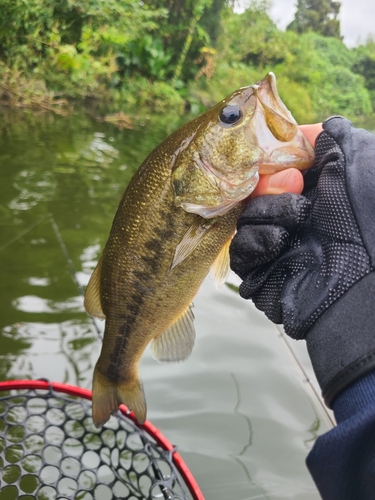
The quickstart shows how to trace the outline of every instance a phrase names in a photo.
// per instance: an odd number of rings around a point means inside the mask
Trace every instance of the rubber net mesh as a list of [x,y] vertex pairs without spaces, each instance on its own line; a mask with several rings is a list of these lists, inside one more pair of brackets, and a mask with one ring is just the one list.
[[91,418],[91,402],[57,393],[50,390],[11,391],[0,395],[0,500],[29,499],[47,500],[64,499],[89,500],[108,500],[117,498],[134,500],[139,499],[188,499],[192,498],[173,463],[172,453],[162,450],[148,434],[119,412],[117,417],[112,417],[102,429],[96,429]]

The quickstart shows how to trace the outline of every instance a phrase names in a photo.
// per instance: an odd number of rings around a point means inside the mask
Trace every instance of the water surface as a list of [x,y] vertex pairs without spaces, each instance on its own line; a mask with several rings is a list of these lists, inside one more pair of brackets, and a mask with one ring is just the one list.
[[[93,368],[100,351],[97,328],[103,330],[103,323],[95,324],[85,313],[79,288],[86,284],[106,240],[121,194],[138,165],[161,140],[178,126],[180,119],[174,116],[139,118],[133,131],[92,119],[81,111],[67,117],[3,109],[0,127],[0,164],[1,174],[0,215],[0,379],[43,378],[90,388]],[[317,500],[319,496],[303,462],[318,435],[328,430],[331,425],[276,328],[259,312],[227,286],[216,289],[208,277],[195,300],[197,341],[191,358],[182,364],[163,365],[156,362],[147,351],[142,361],[141,372],[148,404],[148,417],[178,448],[195,476],[207,500],[278,499]],[[311,377],[311,369],[304,346],[292,344]],[[238,286],[237,278],[231,274],[229,281]]]

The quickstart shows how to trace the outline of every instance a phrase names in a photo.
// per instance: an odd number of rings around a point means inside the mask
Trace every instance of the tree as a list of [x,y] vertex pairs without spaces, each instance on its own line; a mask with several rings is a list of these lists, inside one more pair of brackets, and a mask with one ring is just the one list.
[[330,0],[298,0],[297,5],[297,9],[294,20],[288,25],[287,29],[301,34],[308,31],[313,31],[327,37],[332,37],[341,38],[340,31],[340,22],[338,18],[341,6],[341,2]]
[[352,71],[361,75],[364,77],[364,85],[368,90],[372,99],[372,104],[375,112],[375,39],[370,38],[365,45],[362,45],[352,50],[354,51],[354,63],[352,67]]
[[167,76],[187,82],[195,77],[199,70],[201,63],[196,62],[202,59],[202,50],[209,48],[214,48],[222,27],[222,12],[227,6],[227,0],[144,0],[144,3],[153,9],[167,8],[168,16],[158,23],[157,32],[161,39],[164,51],[171,55],[170,66],[171,70]]
[[[2,0],[2,14],[0,18],[0,80],[7,70],[12,70],[14,74],[43,79],[49,89],[56,91],[67,87],[67,81],[71,83],[72,93],[87,95],[106,85],[116,86],[119,78],[120,58],[132,44],[143,42],[144,34],[157,28],[158,24],[168,13],[166,9],[152,9],[133,0],[86,0],[82,1],[57,0]],[[142,67],[147,76],[153,76],[152,57]]]

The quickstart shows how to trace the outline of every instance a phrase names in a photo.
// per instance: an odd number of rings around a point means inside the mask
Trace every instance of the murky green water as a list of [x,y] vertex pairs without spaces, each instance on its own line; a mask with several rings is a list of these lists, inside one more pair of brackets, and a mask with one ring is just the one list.
[[[3,109],[0,127],[0,166],[1,172],[0,217],[0,376],[3,380],[17,378],[42,378],[90,387],[93,368],[100,350],[96,326],[83,310],[82,299],[74,279],[82,286],[86,284],[106,239],[118,201],[129,179],[148,152],[178,125],[178,119],[173,117],[153,118],[131,130],[120,130],[113,125],[96,121],[81,113],[65,117]],[[227,286],[215,291],[213,283],[207,278],[195,301],[197,339],[193,354],[187,362],[175,365],[160,365],[146,351],[141,368],[148,404],[148,417],[178,448],[200,485],[207,500],[278,499],[315,500],[319,497],[303,462],[317,435],[328,430],[330,423],[293,360],[276,328],[248,303],[242,300]],[[304,345],[293,345],[311,375]],[[236,285],[236,276],[231,276],[230,281]]]

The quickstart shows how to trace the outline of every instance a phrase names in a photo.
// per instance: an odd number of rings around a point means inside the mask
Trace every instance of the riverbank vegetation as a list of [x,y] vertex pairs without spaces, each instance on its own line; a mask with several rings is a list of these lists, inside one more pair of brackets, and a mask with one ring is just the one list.
[[279,93],[298,121],[303,122],[321,119],[333,113],[342,114],[356,120],[372,116],[375,111],[375,41],[371,39],[358,47],[349,49],[341,39],[339,17],[340,3],[330,0],[298,0],[295,18],[285,31],[279,30],[269,17],[267,1],[252,1],[244,12],[236,13],[232,2],[228,0],[145,0],[141,3],[129,0],[3,0],[0,21],[0,94],[2,102],[11,105],[27,105],[62,109],[72,102],[92,100],[102,103],[109,109],[126,111],[137,106],[147,106],[155,110],[173,110],[179,113],[189,109],[196,113],[213,104],[237,88],[254,83],[271,70],[277,75]]

